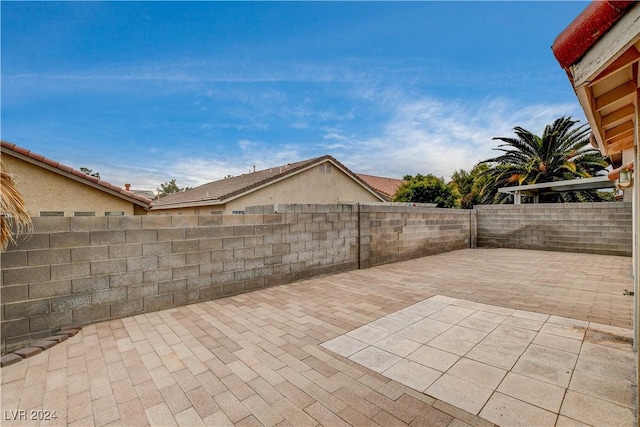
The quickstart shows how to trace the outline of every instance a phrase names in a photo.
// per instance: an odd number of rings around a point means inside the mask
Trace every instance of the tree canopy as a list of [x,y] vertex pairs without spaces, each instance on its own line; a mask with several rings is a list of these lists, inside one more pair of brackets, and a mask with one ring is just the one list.
[[431,174],[425,175],[417,174],[415,177],[408,175],[404,177],[405,183],[401,185],[392,201],[403,202],[426,203],[436,203],[438,207],[451,208],[455,206],[456,198],[453,189],[445,183],[444,179]]
[[160,188],[157,188],[158,197],[163,197],[168,195],[177,193],[185,191],[190,189],[190,187],[186,187],[182,188],[177,185],[176,180],[177,179],[173,179],[169,181],[161,184],[160,183]]
[[[605,169],[609,164],[609,160],[601,155],[599,151],[589,147],[589,136],[590,130],[586,125],[576,126],[579,121],[563,116],[546,126],[541,137],[521,127],[514,127],[515,137],[496,137],[492,139],[504,142],[495,149],[501,151],[502,155],[480,162],[489,168],[479,175],[488,178],[481,190],[481,202],[486,203],[502,203],[512,196],[496,191],[501,187],[524,185],[592,177]],[[571,192],[547,194],[542,197],[540,201],[551,202],[602,201],[598,191],[592,190]]]

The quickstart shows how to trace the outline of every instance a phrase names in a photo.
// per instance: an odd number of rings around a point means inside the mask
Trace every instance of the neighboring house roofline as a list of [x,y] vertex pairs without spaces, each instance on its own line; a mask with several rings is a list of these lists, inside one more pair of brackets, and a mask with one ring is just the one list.
[[377,176],[373,175],[358,173],[357,176],[367,183],[371,187],[373,188],[384,197],[386,201],[391,201],[391,200],[401,185],[407,181],[401,179]]
[[[287,165],[269,168],[259,171],[253,173],[263,172],[269,169],[281,169],[284,171],[254,182],[250,182],[240,188],[231,191],[214,198],[204,198],[197,200],[183,200],[186,194],[196,189],[187,190],[178,194],[167,196],[154,204],[152,210],[157,210],[225,204],[229,202],[261,189],[290,177],[296,175],[324,162],[328,161],[381,201],[387,201],[376,190],[341,163],[330,155],[326,155],[319,157],[295,163],[292,167]],[[205,184],[203,185],[210,185],[218,182],[222,183],[228,180],[244,178],[248,175],[250,177],[252,173],[231,178],[224,179]]]
[[107,193],[147,209],[152,206],[152,200],[129,191],[73,168],[50,159],[9,142],[0,140],[2,154],[14,157],[78,182]]

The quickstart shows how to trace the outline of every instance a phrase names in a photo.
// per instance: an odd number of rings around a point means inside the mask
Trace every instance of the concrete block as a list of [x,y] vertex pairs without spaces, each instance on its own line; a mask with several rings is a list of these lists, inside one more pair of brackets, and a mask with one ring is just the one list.
[[109,287],[109,275],[104,275],[102,276],[96,276],[74,279],[71,281],[73,293],[85,292],[89,292],[102,289],[105,289]]
[[222,226],[212,227],[211,232],[211,237],[214,238],[232,237],[233,235],[233,226]]
[[189,228],[185,228],[185,239],[203,239],[211,237],[211,227],[191,227]]
[[173,277],[172,268],[168,267],[166,268],[159,268],[147,271],[143,271],[143,282],[147,283],[152,282],[156,282],[171,280]]
[[70,217],[32,217],[33,231],[35,233],[46,233],[67,232],[71,231],[70,226]]
[[41,348],[28,346],[14,351],[13,353],[23,358],[29,358],[41,353],[42,353],[42,349]]
[[22,357],[16,354],[12,353],[6,353],[8,354],[3,354],[0,359],[0,367],[3,367],[11,365],[18,362],[22,360]]
[[126,239],[126,243],[145,243],[158,241],[158,230],[154,229],[149,230],[129,230],[125,231]]
[[178,228],[197,227],[198,225],[199,215],[173,215],[169,217],[171,217],[172,223],[172,228]]
[[212,261],[226,261],[233,260],[234,258],[234,250],[232,249],[226,249],[228,250],[224,250],[212,251],[211,257]]
[[199,269],[199,274],[201,275],[205,275],[214,273],[218,273],[223,271],[223,262],[219,261],[215,261],[217,262],[211,262],[200,264]]
[[218,285],[233,282],[234,278],[234,272],[230,271],[232,272],[225,272],[216,274],[212,274],[212,285]]
[[2,286],[0,294],[1,296],[1,300],[3,304],[10,303],[25,301],[29,299],[29,289],[28,285],[16,285],[14,286]]
[[12,320],[2,321],[1,326],[1,333],[2,337],[13,337],[25,335],[29,333],[29,319],[21,319],[17,320]]
[[244,215],[223,215],[223,225],[239,225],[244,223]]
[[169,254],[172,252],[173,246],[171,242],[154,242],[150,243],[142,243],[142,255],[146,256],[155,255],[160,255]]
[[175,292],[186,290],[186,279],[177,279],[179,280],[174,280],[163,282],[158,283],[158,293],[161,295],[167,294],[171,294]]
[[33,234],[29,235],[21,234],[16,239],[16,243],[12,242],[9,242],[6,252],[21,250],[41,249],[45,249],[50,247],[50,234]]
[[289,243],[278,243],[272,245],[272,251],[273,255],[281,255],[288,254],[291,252]]
[[189,265],[201,264],[206,263],[211,261],[211,251],[199,251],[197,252],[191,252],[186,254],[186,263]]
[[2,282],[3,286],[9,286],[14,285],[35,283],[44,282],[51,280],[50,266],[35,266],[33,267],[27,267],[8,269],[2,269],[3,280]]
[[2,252],[0,260],[2,265],[2,269],[8,269],[27,266],[27,251],[15,251],[11,252]]
[[248,247],[246,248],[238,248],[234,249],[234,259],[237,260],[245,259],[254,256],[255,251],[253,247]]
[[141,215],[141,229],[150,229],[171,228],[172,221],[171,216],[165,215]]
[[252,258],[248,259],[245,259],[244,264],[244,268],[246,269],[250,269],[261,268],[265,266],[264,259],[265,258]]
[[[72,282],[68,280],[39,283],[32,284],[28,286],[29,299],[36,299],[47,298],[56,296],[69,295],[72,293]],[[10,302],[5,299],[3,292],[3,303]],[[25,301],[27,298],[24,298]]]
[[111,304],[111,309],[110,313],[111,317],[121,317],[130,316],[144,311],[144,301],[141,297],[141,299],[118,303]]
[[140,285],[130,286],[127,287],[127,299],[130,301],[152,296],[157,296],[159,292],[158,291],[158,283],[149,283]]
[[247,236],[254,235],[255,233],[255,226],[253,225],[235,225],[233,228],[233,236]]
[[[55,313],[56,312],[67,312],[70,314],[72,309],[84,307],[91,305],[91,297],[90,293],[81,293],[77,294],[51,298],[51,311]],[[71,316],[66,324],[71,323]]]
[[75,232],[84,232],[102,230],[108,230],[108,217],[69,217],[70,223],[70,231]]
[[[90,272],[92,276],[98,276],[110,274],[122,273],[127,271],[127,259],[123,258],[118,259],[114,259],[94,261],[90,262]],[[80,275],[75,277],[81,277]]]
[[76,262],[91,261],[109,259],[109,246],[91,246],[89,247],[79,247],[70,249],[71,253],[71,262]]
[[128,216],[114,216],[108,217],[108,226],[109,230],[140,230],[142,227],[142,220],[143,216],[137,215],[132,216],[126,215]]
[[67,264],[71,262],[71,250],[67,248],[62,249],[45,249],[28,251],[27,253],[28,265],[40,265],[63,264]]
[[209,215],[199,215],[198,218],[198,226],[201,227],[206,227],[222,225],[223,220],[222,215],[216,214],[213,214]]
[[109,275],[109,288],[116,288],[132,286],[137,285],[143,283],[144,277],[144,272],[139,270],[130,272],[113,274]]
[[126,239],[125,231],[91,231],[90,234],[90,241],[91,245],[112,245],[125,243]]
[[245,284],[244,282],[234,282],[232,283],[228,283],[223,285],[223,295],[225,296],[229,296],[238,294],[242,293],[246,291]]
[[187,290],[197,289],[209,286],[212,284],[212,279],[210,274],[206,275],[200,275],[196,277],[192,277],[187,279]]
[[222,238],[204,238],[206,239],[202,239],[198,240],[198,246],[199,250],[203,251],[204,250],[210,251],[211,250],[219,250],[223,248]]
[[93,323],[105,320],[110,318],[110,307],[107,303],[103,305],[100,305],[88,307],[85,307],[73,310],[73,323],[78,323],[82,324]]
[[12,320],[32,317],[33,316],[48,314],[51,312],[51,301],[48,299],[37,300],[4,304],[5,310],[5,320]]
[[177,253],[195,252],[199,250],[199,240],[181,240],[179,241],[172,241],[172,252]]
[[191,277],[195,277],[199,275],[199,265],[188,265],[190,266],[176,267],[172,268],[173,274],[173,279],[175,280],[179,279],[183,279]]
[[253,247],[258,246],[264,244],[263,240],[264,236],[259,235],[261,236],[245,236],[244,239],[244,246],[247,247]]
[[271,256],[273,253],[273,249],[272,245],[259,245],[254,248],[254,253],[256,257],[262,257]]
[[54,233],[50,234],[50,248],[65,248],[83,246],[89,246],[91,243],[90,232],[63,232],[59,233]]
[[169,229],[158,229],[157,232],[158,237],[158,241],[166,241],[183,240],[185,237],[185,228],[171,228]]
[[223,248],[226,249],[232,249],[244,247],[244,238],[242,237],[225,237],[227,238],[223,238]]
[[280,264],[282,263],[282,255],[276,255],[272,256],[269,256],[264,258],[264,262],[265,266]]
[[145,257],[126,258],[126,262],[127,266],[126,267],[127,271],[129,272],[141,270],[150,270],[158,268],[158,256],[147,256]]
[[235,271],[242,270],[244,267],[244,260],[233,260],[235,261],[231,261],[225,262],[223,264],[223,271],[227,272],[230,271]]
[[[129,243],[127,244],[117,244],[109,246],[109,258],[115,259],[122,258],[134,257],[138,257],[143,255],[143,243]],[[152,243],[146,243],[145,245],[154,244]]]
[[188,290],[174,293],[174,304],[177,306],[182,306],[193,303],[197,302],[199,299],[199,291],[196,289],[192,290]]
[[182,253],[174,253],[176,254],[164,255],[158,255],[158,268],[169,267],[175,267],[184,266],[186,263],[186,254]]
[[127,291],[126,287],[118,288],[94,291],[91,295],[92,299],[92,305],[98,305],[111,304],[121,302],[125,302],[127,299]]
[[144,298],[144,307],[146,312],[156,311],[173,307],[173,294],[166,295],[162,295],[153,297],[148,297]]
[[217,299],[223,297],[223,285],[217,285],[213,286],[199,289],[199,300],[204,301]]

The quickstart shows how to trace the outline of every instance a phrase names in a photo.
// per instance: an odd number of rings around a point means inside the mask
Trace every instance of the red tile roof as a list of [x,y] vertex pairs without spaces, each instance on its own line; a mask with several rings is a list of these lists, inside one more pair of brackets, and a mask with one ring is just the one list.
[[3,140],[0,141],[3,154],[12,155],[18,157],[21,155],[31,160],[36,164],[46,165],[46,168],[62,175],[72,175],[78,178],[77,180],[100,190],[106,191],[118,197],[126,199],[138,205],[146,208],[150,208],[152,204],[152,200],[121,188],[117,186],[58,162],[47,158],[43,156],[9,142]]
[[553,53],[563,69],[565,70],[583,57],[595,44],[636,2],[627,0],[622,1],[610,0],[601,0],[599,1],[594,1],[579,15],[562,32],[555,40],[552,46]]
[[208,183],[183,192],[166,196],[154,202],[153,210],[174,208],[200,204],[221,204],[228,199],[250,191],[258,187],[264,186],[312,166],[328,160],[335,164],[354,180],[374,194],[380,196],[371,186],[331,156],[326,155],[321,157],[314,158],[245,174]]
[[360,178],[384,196],[386,199],[391,200],[401,185],[405,183],[406,181],[399,179],[375,176],[363,174],[357,174],[359,178]]

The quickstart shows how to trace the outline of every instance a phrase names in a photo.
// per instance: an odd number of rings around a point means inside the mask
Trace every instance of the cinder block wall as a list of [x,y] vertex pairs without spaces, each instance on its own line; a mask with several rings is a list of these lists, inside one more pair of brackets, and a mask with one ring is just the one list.
[[[34,233],[12,245],[2,254],[1,319],[3,353],[50,334],[61,326],[92,323],[236,294],[268,286],[283,284],[317,275],[338,272],[459,248],[465,243],[464,218],[469,218],[469,212],[432,209],[418,212],[409,207],[393,207],[345,205],[277,205],[250,208],[245,215],[82,217],[58,217],[34,218]],[[389,235],[401,242],[398,246],[384,244]]]
[[524,205],[484,205],[475,207],[477,220],[477,243],[479,247],[515,248],[628,256],[632,256],[632,214],[631,203],[611,202],[605,203],[528,204]]

